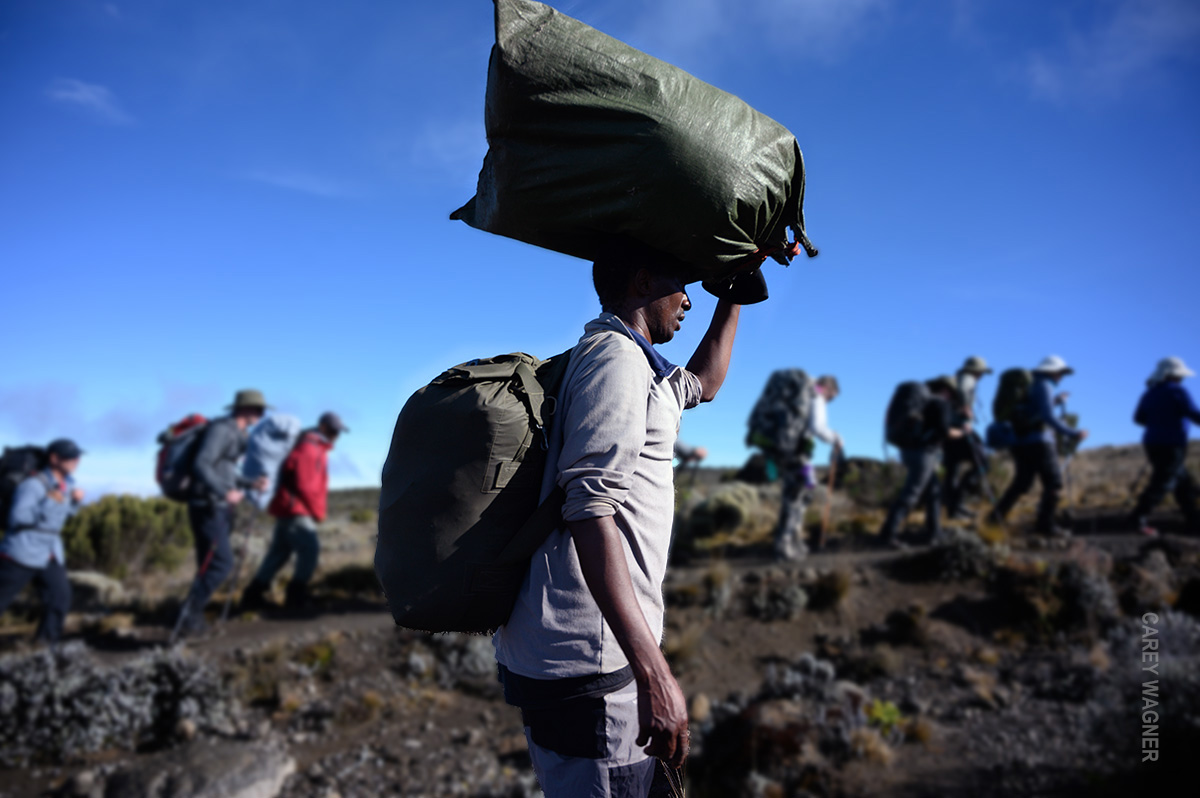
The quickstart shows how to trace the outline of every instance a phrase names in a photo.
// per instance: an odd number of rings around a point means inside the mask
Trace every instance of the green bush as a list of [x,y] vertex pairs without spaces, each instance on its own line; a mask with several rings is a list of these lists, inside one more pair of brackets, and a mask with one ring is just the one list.
[[357,508],[359,509],[352,510],[349,516],[351,522],[356,523],[369,523],[374,521],[375,513],[371,510],[363,508]]
[[62,535],[69,567],[73,569],[93,569],[122,580],[130,574],[154,570],[171,570],[181,565],[191,552],[193,539],[188,522],[185,505],[159,498],[147,499],[126,495],[109,495],[85,507],[65,524]]

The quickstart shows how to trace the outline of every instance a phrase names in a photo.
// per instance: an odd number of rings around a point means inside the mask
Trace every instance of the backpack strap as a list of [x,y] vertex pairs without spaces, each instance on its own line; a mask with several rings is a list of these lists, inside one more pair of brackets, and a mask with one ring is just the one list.
[[557,485],[511,539],[495,560],[496,565],[527,561],[547,537],[562,524],[562,510],[566,496],[565,491]]
[[[566,496],[565,491],[557,485],[511,539],[496,559],[497,564],[517,563],[528,560],[547,537],[562,524],[562,509]],[[557,396],[561,389],[573,348],[549,359],[544,381],[540,382],[534,377],[532,381],[537,387],[536,391],[531,389],[525,373],[528,369],[522,363],[517,369],[526,391],[531,396],[531,409],[545,436],[544,419],[554,415],[557,410]],[[543,412],[545,404],[549,404],[549,409]],[[536,395],[538,401],[532,401]]]

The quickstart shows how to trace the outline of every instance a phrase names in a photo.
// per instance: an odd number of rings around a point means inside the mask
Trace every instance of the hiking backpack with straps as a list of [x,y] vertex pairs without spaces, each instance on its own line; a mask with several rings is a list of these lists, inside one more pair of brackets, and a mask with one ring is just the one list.
[[297,443],[301,435],[302,425],[297,417],[285,414],[271,413],[254,426],[248,435],[246,451],[242,466],[242,477],[251,482],[261,476],[268,477],[268,486],[264,491],[247,490],[246,496],[259,510],[266,510],[274,494],[281,466]]
[[747,445],[787,455],[796,452],[809,427],[815,393],[815,381],[802,369],[782,369],[772,373],[748,420]]
[[193,463],[208,426],[208,420],[201,414],[191,414],[170,426],[158,436],[159,448],[156,461],[156,480],[165,497],[177,501],[186,502],[191,498],[192,470]]
[[1019,432],[1022,427],[1027,428],[1031,426],[1029,403],[1034,378],[1032,372],[1026,369],[1014,368],[1000,373],[996,394],[993,400],[992,414],[995,421],[1013,425]]
[[546,361],[521,353],[471,361],[449,369],[418,391],[406,403],[398,417],[382,475],[375,570],[397,625],[433,632],[491,632],[507,621],[534,552],[561,521],[562,491],[557,489],[539,504],[548,440],[547,426],[555,410],[570,351]]
[[41,447],[28,445],[20,447],[5,447],[0,458],[0,529],[6,529],[16,489],[22,481],[36,474],[46,465],[46,450]]
[[895,390],[886,412],[885,431],[887,443],[902,449],[919,448],[924,445],[925,421],[925,410],[932,396],[926,383],[917,381],[909,381],[899,384]]

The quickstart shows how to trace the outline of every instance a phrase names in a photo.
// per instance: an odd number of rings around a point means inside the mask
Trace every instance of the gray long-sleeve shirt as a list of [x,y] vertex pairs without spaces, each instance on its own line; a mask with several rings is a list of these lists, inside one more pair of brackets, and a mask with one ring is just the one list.
[[223,501],[225,494],[234,489],[243,486],[244,482],[239,475],[238,462],[245,451],[247,439],[245,432],[238,428],[236,421],[231,417],[223,417],[210,422],[193,462],[194,498],[201,501]]
[[[653,635],[661,638],[664,612],[662,593],[674,511],[673,451],[682,411],[700,403],[702,387],[696,375],[666,363],[644,341],[641,345],[618,317],[607,312],[589,324],[572,353],[551,430],[543,499],[557,484],[565,489],[564,522],[612,515],[619,530],[636,597]],[[627,665],[626,658],[586,584],[570,531],[564,526],[550,535],[535,554],[510,618],[493,637],[498,661],[519,676],[547,679],[611,673]]]

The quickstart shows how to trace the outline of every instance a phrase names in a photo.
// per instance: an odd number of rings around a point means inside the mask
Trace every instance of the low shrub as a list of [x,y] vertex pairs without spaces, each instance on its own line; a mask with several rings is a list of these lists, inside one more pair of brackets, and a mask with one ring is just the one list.
[[121,580],[132,573],[161,570],[170,571],[180,566],[191,553],[193,540],[187,517],[185,505],[159,498],[145,499],[128,495],[108,495],[82,509],[66,523],[62,533],[68,565],[73,569],[97,570]]

